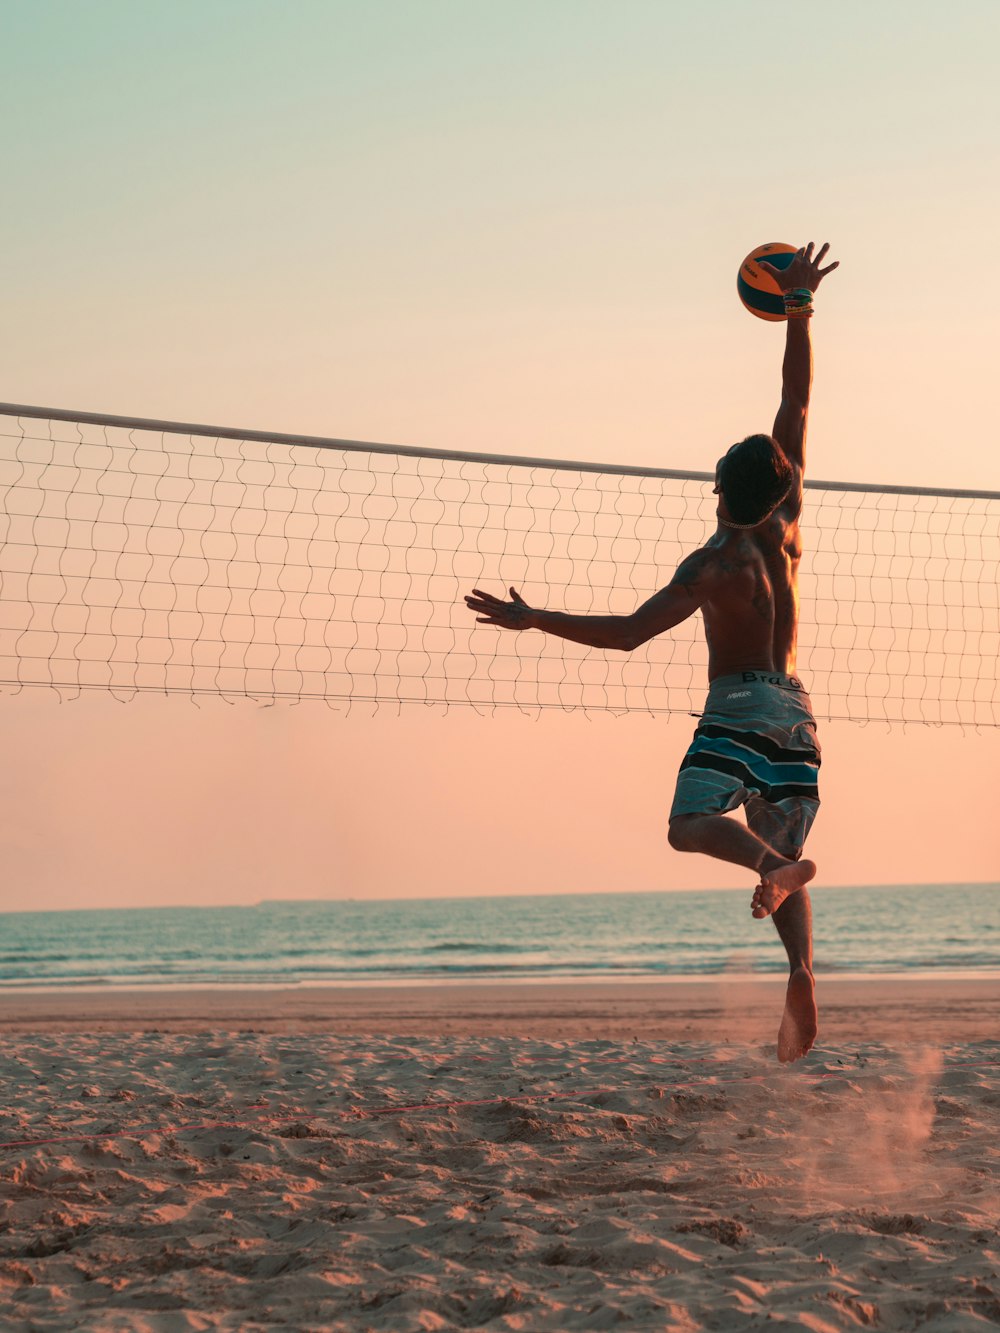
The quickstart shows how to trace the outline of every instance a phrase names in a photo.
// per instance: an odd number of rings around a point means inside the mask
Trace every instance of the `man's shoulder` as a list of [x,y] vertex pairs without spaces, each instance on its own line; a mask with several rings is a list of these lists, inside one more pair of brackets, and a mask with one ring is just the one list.
[[789,458],[793,473],[793,479],[790,487],[785,497],[775,511],[775,516],[779,517],[787,524],[797,523],[802,508],[804,489],[804,469],[795,459]]
[[681,586],[691,591],[697,586],[703,590],[716,581],[720,567],[720,545],[712,540],[704,546],[691,552],[681,560],[671,581],[671,586]]

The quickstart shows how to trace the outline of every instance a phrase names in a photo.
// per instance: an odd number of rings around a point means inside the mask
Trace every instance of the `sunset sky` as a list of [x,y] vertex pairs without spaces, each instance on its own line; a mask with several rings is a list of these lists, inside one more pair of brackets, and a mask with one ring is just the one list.
[[[1000,195],[999,7],[993,1],[847,0],[841,4],[648,0],[298,0],[289,6],[255,0],[88,1],[20,0],[3,10],[6,291],[2,319],[5,401],[435,447],[707,470],[735,438],[770,427],[779,398],[782,331],[746,315],[734,294],[738,261],[760,242],[828,240],[841,267],[819,291],[808,471],[814,478],[1000,490],[996,388],[1000,293],[995,237]],[[0,701],[6,745],[0,821],[8,908],[255,902],[261,898],[376,897],[742,886],[747,872],[669,851],[665,818],[692,719],[391,715],[345,717],[321,707],[89,697],[71,704],[32,690]],[[822,811],[809,845],[823,885],[996,880],[1000,869],[995,807],[1000,731],[825,725]]]

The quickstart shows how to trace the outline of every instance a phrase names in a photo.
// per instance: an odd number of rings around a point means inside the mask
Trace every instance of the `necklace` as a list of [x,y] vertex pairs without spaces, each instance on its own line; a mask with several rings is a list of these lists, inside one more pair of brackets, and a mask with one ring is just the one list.
[[773,506],[758,520],[752,523],[737,523],[718,516],[718,520],[721,525],[737,530],[749,530],[758,527],[770,518],[787,497],[791,490],[791,482],[785,492]]
[[749,530],[757,527],[764,522],[771,516],[772,510],[760,520],[754,523],[749,523],[743,524],[730,521],[720,517],[718,521],[722,525],[730,529],[743,530]]

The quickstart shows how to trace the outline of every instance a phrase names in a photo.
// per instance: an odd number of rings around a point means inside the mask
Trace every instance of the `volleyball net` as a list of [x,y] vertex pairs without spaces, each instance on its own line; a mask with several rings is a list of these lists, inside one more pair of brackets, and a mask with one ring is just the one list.
[[[476,624],[462,597],[475,586],[503,595],[513,584],[529,604],[578,613],[626,614],[669,580],[682,557],[703,544],[716,526],[711,474],[452,452],[0,405],[0,689],[46,686],[69,696],[100,689],[125,700],[145,692],[386,705],[695,713],[704,702],[707,658],[699,615],[627,655],[593,649],[535,632],[516,634]],[[820,718],[1000,726],[1000,493],[806,482],[799,668]]]

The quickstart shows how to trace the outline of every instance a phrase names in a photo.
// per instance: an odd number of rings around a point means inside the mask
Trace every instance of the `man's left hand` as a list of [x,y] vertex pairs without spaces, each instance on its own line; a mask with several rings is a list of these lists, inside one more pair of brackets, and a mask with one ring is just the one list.
[[530,628],[529,616],[532,610],[512,586],[509,590],[512,601],[508,602],[482,590],[474,589],[472,594],[465,597],[465,601],[469,609],[477,613],[477,623],[493,624],[506,629],[519,630]]

